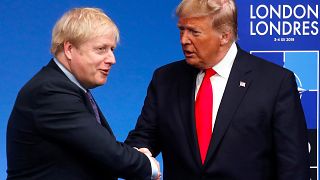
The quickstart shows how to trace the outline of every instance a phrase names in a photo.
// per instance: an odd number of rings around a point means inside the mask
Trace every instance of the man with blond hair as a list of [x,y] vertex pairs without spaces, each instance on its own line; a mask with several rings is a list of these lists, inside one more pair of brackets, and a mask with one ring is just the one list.
[[191,180],[309,180],[309,161],[307,143],[307,133],[305,119],[296,85],[294,74],[290,71],[244,52],[236,43],[237,37],[237,12],[235,2],[231,0],[182,0],[176,11],[178,18],[178,27],[180,31],[180,40],[185,59],[164,66],[156,70],[150,83],[142,111],[134,130],[130,132],[125,142],[155,156],[162,152],[164,167],[163,180],[174,180],[178,179]]
[[111,129],[91,94],[90,89],[105,84],[112,65],[116,62],[113,52],[119,39],[119,33],[115,24],[102,10],[94,8],[75,8],[65,13],[57,22],[53,30],[51,52],[54,58],[33,77],[19,92],[8,123],[7,132],[7,140],[8,180],[24,179],[33,180],[107,180],[119,177],[149,180],[159,178],[159,166],[155,159],[141,153],[125,144],[116,141]]

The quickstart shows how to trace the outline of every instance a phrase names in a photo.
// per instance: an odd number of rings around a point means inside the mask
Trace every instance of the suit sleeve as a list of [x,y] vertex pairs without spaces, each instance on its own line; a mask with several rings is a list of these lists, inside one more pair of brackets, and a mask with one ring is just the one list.
[[147,95],[145,99],[143,107],[140,115],[138,118],[137,123],[134,130],[131,131],[128,136],[124,143],[126,143],[134,147],[138,147],[139,148],[144,147],[149,149],[153,155],[153,156],[157,156],[158,155],[160,151],[159,146],[160,141],[158,139],[158,132],[157,117],[158,119],[157,110],[157,84],[156,71],[153,76],[148,88]]
[[278,94],[273,117],[273,137],[275,145],[276,162],[277,168],[276,173],[277,171],[278,180],[295,180],[310,179],[309,170],[310,167],[307,140],[307,132],[306,123],[300,100],[299,94],[297,90],[297,87],[293,73],[290,72],[288,75],[283,78],[281,86],[278,92]]
[[150,179],[151,175],[151,167],[150,162],[146,156],[125,144],[116,141],[116,139],[102,126],[96,121],[94,117],[89,111],[84,102],[82,95],[75,90],[51,84],[46,84],[40,89],[36,95],[37,99],[34,100],[36,104],[34,114],[35,123],[37,128],[42,135],[66,148],[79,153],[85,157],[92,159],[96,164],[122,178],[128,178],[135,177],[141,179]]

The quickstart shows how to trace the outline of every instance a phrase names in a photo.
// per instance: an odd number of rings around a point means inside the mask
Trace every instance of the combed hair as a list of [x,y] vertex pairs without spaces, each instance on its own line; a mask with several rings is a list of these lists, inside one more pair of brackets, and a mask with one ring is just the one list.
[[212,26],[218,30],[222,31],[225,30],[229,30],[232,32],[234,41],[237,39],[238,35],[237,36],[238,31],[237,12],[236,4],[235,4],[234,0],[182,0],[182,1],[178,6],[176,10],[176,15],[181,18],[195,17],[208,16],[212,16]]
[[115,40],[118,44],[120,38],[118,29],[114,22],[100,9],[96,8],[74,8],[64,14],[56,23],[52,31],[51,52],[53,55],[57,55],[59,52],[63,51],[63,44],[68,41],[74,45],[78,46],[92,38],[99,36],[105,35],[111,31],[115,35]]

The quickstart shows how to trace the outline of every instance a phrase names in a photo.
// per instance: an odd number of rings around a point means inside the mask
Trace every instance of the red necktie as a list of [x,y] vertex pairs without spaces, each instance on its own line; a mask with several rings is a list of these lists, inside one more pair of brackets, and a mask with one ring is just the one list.
[[203,165],[205,160],[207,152],[211,138],[212,132],[212,118],[213,100],[213,96],[212,87],[210,79],[210,77],[217,73],[211,68],[205,70],[205,75],[202,82],[197,95],[195,106],[195,112],[196,126],[198,141],[202,163]]

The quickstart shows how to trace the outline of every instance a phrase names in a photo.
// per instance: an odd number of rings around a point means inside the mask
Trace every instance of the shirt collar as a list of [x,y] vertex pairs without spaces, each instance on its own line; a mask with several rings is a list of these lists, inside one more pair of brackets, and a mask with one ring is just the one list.
[[57,65],[63,72],[68,78],[71,81],[84,91],[86,93],[87,91],[79,82],[72,73],[71,73],[63,66],[64,65],[60,63],[59,60],[58,60],[55,58],[53,58],[54,61]]
[[238,50],[235,42],[233,42],[230,48],[224,58],[217,64],[212,68],[217,72],[217,74],[226,79],[228,79],[232,66],[236,56]]

